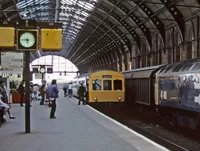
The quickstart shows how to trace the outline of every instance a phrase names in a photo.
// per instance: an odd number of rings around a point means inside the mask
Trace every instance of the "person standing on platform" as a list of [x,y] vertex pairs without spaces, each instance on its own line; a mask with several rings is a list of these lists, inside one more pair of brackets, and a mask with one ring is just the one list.
[[86,87],[86,92],[84,94],[85,99],[85,103],[88,104],[89,102],[89,84],[87,82]]
[[72,83],[69,83],[68,92],[69,97],[72,97],[72,92],[73,94],[72,89]]
[[57,104],[56,106],[56,100],[58,97],[59,90],[58,89],[57,84],[55,78],[53,81],[52,79],[51,85],[48,86],[47,90],[47,94],[51,105],[50,118],[51,119],[56,118],[55,115],[56,108]]
[[65,85],[64,83],[63,89],[64,93],[64,97],[68,96],[67,95],[67,93],[69,85],[67,82]]
[[24,106],[23,103],[24,94],[25,90],[24,85],[24,81],[22,81],[17,90],[20,95],[20,106],[23,107]]
[[86,89],[81,82],[81,85],[78,90],[79,101],[78,105],[80,105],[81,100],[84,106],[85,103],[84,96],[84,95],[86,91]]
[[40,100],[40,105],[44,105],[45,98],[46,90],[46,82],[45,79],[42,83],[42,85],[39,89],[40,93],[42,97],[41,102]]
[[39,89],[37,84],[36,84],[34,85],[33,86],[33,92],[32,97],[33,95],[33,100],[36,101],[38,100],[38,91]]

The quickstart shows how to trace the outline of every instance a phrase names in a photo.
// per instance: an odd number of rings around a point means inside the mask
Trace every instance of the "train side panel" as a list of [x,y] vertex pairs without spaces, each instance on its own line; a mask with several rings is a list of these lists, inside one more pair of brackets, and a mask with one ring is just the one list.
[[154,87],[155,88],[154,91],[154,95],[155,105],[158,105],[159,103],[159,97],[158,93],[159,91],[158,82],[157,73],[156,75]]
[[159,105],[164,106],[182,109],[196,112],[200,112],[200,84],[198,79],[200,79],[200,74],[198,73],[193,73],[189,74],[184,74],[170,75],[166,77],[159,77],[159,83],[158,81],[159,89],[158,93],[159,97]]
[[158,100],[159,98],[158,104],[161,106],[174,108],[184,110],[195,112],[200,112],[200,64],[199,60],[193,60],[191,61],[183,62],[171,64],[165,67],[158,75]]
[[160,66],[144,67],[146,68],[135,69],[131,71],[124,72],[125,75],[128,73],[132,73],[131,80],[130,78],[126,78],[126,83],[128,83],[131,85],[127,87],[126,92],[127,90],[127,94],[126,98],[130,100],[131,97],[133,103],[135,103],[147,106],[154,106],[155,104],[154,96],[155,78],[155,74],[159,68],[163,65],[158,65]]
[[78,93],[78,87],[79,89],[80,85],[81,82],[86,89],[87,91],[87,79],[88,81],[87,77],[88,79],[88,74],[84,74],[86,75],[82,75],[77,77],[72,80],[73,87],[72,88],[73,96],[78,97],[77,91]]
[[131,72],[125,72],[127,73],[123,73],[125,78],[125,99],[127,104],[131,104],[135,103],[133,102],[134,94],[134,89],[132,89],[132,79],[131,78],[133,73]]
[[108,92],[104,91],[89,91],[89,101],[90,103],[99,102],[122,102],[126,101],[124,99],[124,92],[120,91],[122,92],[112,92],[106,91]]

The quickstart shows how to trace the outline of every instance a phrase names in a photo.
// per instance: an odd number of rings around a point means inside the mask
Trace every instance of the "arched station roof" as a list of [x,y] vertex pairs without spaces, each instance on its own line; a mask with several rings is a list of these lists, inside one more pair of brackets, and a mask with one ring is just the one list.
[[[21,19],[34,19],[40,21],[53,21],[63,23],[63,47],[62,51],[54,54],[67,58],[76,65],[82,65],[86,64],[99,56],[118,50],[123,52],[124,48],[131,49],[131,47],[134,43],[139,49],[141,46],[141,39],[145,38],[151,48],[152,34],[156,32],[159,33],[162,39],[163,43],[165,43],[165,29],[172,24],[176,24],[182,36],[183,41],[184,39],[185,25],[184,27],[185,20],[193,15],[198,13],[200,9],[200,0],[0,0],[0,20],[14,21]],[[37,52],[31,55],[33,60],[40,56],[52,54],[51,52]]]

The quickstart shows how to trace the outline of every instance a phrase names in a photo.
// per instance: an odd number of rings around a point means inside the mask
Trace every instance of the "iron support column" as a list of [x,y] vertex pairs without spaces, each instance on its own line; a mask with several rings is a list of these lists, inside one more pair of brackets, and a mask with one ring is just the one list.
[[25,82],[25,133],[30,133],[30,70],[29,66],[30,62],[30,52],[26,51],[28,52],[24,52],[24,68],[23,75]]

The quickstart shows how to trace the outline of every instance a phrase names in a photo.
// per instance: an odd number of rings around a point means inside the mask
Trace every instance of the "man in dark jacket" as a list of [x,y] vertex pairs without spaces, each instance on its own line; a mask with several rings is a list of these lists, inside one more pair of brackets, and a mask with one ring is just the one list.
[[23,107],[24,106],[23,103],[24,96],[25,90],[24,85],[23,87],[24,81],[22,81],[17,90],[20,95],[20,106]]
[[47,89],[47,93],[49,100],[51,104],[51,109],[50,116],[51,120],[53,118],[57,118],[55,117],[56,105],[56,98],[58,98],[58,94],[59,92],[56,82],[55,78],[53,81],[52,79],[51,85],[49,85]]
[[81,85],[78,90],[79,101],[78,105],[80,105],[81,100],[83,104],[85,104],[84,95],[86,91],[86,90],[82,83],[81,84]]

